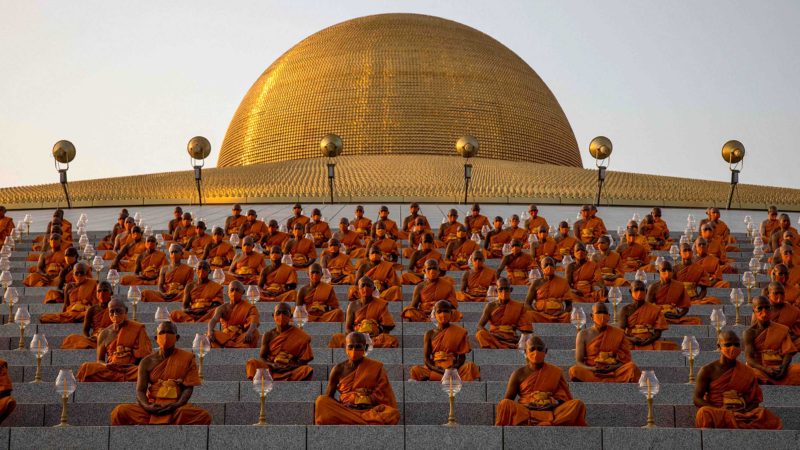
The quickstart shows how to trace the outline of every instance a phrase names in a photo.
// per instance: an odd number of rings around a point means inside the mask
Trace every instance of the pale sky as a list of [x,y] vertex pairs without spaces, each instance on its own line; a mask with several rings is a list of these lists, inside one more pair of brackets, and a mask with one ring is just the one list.
[[302,39],[327,26],[356,17],[387,12],[412,12],[439,16],[469,25],[497,39],[525,60],[549,86],[564,109],[579,142],[585,167],[594,167],[586,149],[594,135],[606,135],[615,143],[610,170],[729,181],[729,172],[719,153],[724,141],[740,139],[748,149],[740,182],[800,188],[796,142],[800,117],[800,2],[794,1],[508,1],[264,1],[137,1],[133,2],[0,0],[0,187],[58,182],[50,151],[57,139],[71,139],[79,152],[68,173],[75,180],[190,169],[185,143],[196,134],[210,139],[213,149],[207,166],[214,167],[230,118],[249,87],[276,58]]

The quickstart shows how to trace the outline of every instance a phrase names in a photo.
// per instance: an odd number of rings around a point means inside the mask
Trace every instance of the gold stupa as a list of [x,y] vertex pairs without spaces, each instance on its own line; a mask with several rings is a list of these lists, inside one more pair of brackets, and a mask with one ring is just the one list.
[[479,136],[482,158],[488,158],[581,167],[581,158],[573,131],[555,96],[532,68],[513,52],[490,36],[465,25],[441,18],[415,14],[380,14],[346,21],[317,32],[294,46],[269,66],[248,91],[231,121],[219,155],[218,167],[239,166],[319,157],[318,142],[326,133],[335,132],[345,141],[347,155],[429,155],[454,156],[453,145],[462,134]]

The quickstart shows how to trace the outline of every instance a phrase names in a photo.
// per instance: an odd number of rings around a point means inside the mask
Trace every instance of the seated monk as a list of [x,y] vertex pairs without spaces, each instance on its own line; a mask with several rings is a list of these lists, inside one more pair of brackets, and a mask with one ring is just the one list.
[[[208,323],[208,335],[212,348],[255,348],[260,336],[258,330],[260,321],[259,312],[255,306],[243,300],[245,288],[241,282],[234,280],[228,286],[229,303],[225,303],[216,308],[212,317]],[[220,330],[214,329],[220,324]]]
[[246,220],[246,217],[241,214],[242,208],[240,204],[234,204],[232,208],[232,215],[227,217],[225,221],[224,230],[225,235],[229,236],[235,233],[238,234],[240,229]]
[[534,260],[537,264],[543,258],[548,256],[555,258],[558,250],[555,240],[549,236],[547,227],[542,226],[536,230],[535,235],[537,239],[530,246],[530,253]]
[[223,286],[209,279],[210,267],[207,261],[200,261],[196,269],[197,281],[192,281],[186,284],[183,295],[182,310],[178,310],[170,312],[170,317],[173,322],[205,322],[211,319],[214,314],[214,309],[222,303],[223,297]]
[[410,214],[404,218],[400,237],[403,239],[408,239],[411,233],[417,224],[421,224],[423,229],[430,231],[431,227],[427,217],[419,213],[420,207],[417,202],[410,203],[409,210]]
[[315,208],[312,212],[311,219],[306,225],[304,232],[311,235],[314,242],[315,247],[320,248],[330,240],[332,236],[332,232],[328,223],[322,220],[321,211]]
[[511,240],[511,253],[503,257],[500,264],[497,269],[497,273],[502,273],[505,269],[508,280],[514,285],[528,285],[528,273],[530,269],[536,267],[536,263],[533,259],[530,254],[522,251],[522,241],[518,239]]
[[741,351],[739,337],[732,331],[727,330],[721,332],[718,339],[720,358],[701,368],[698,374],[693,400],[698,409],[695,421],[697,428],[767,429],[782,429],[781,419],[765,408],[758,406],[763,400],[763,393],[752,370],[736,360]]
[[322,281],[322,267],[316,263],[309,266],[309,284],[301,288],[298,293],[296,307],[304,306],[308,313],[308,322],[340,322],[344,321],[344,313],[340,308],[336,294],[332,286]]
[[11,235],[12,231],[15,227],[14,223],[13,218],[6,216],[7,211],[5,206],[0,205],[0,243],[5,241],[5,238]]
[[413,292],[411,304],[403,309],[401,317],[412,322],[426,322],[431,321],[431,313],[436,303],[441,300],[445,300],[450,302],[454,309],[451,315],[451,320],[460,322],[463,316],[457,309],[457,301],[454,288],[452,282],[443,278],[436,260],[431,259],[426,261],[425,266],[425,280],[416,286]]
[[768,240],[764,241],[764,245],[769,245],[769,250],[774,251],[778,250],[782,244],[782,241],[787,231],[798,240],[798,233],[796,229],[791,226],[791,221],[788,214],[781,214],[778,220],[779,224],[778,228],[773,231]]
[[795,250],[791,246],[784,244],[779,248],[780,256],[780,262],[786,266],[788,271],[788,275],[786,283],[788,285],[796,285],[800,284],[800,265],[794,264],[793,255]]
[[207,246],[213,242],[213,237],[206,233],[207,228],[205,222],[201,221],[198,221],[196,227],[197,231],[195,235],[191,237],[187,243],[186,252],[184,256],[188,258],[193,253],[197,258],[202,258],[205,252]]
[[138,255],[146,251],[146,243],[143,238],[142,229],[138,226],[133,226],[131,234],[132,240],[122,247],[114,259],[109,268],[123,272],[132,272],[135,270],[135,266]]
[[573,295],[566,280],[556,275],[555,270],[555,259],[546,256],[542,261],[542,278],[538,279],[530,285],[526,298],[526,303],[529,309],[526,314],[529,321],[535,323],[570,323],[570,316],[572,309]]
[[471,362],[466,362],[466,354],[471,351],[467,330],[459,326],[450,323],[453,307],[446,299],[436,302],[435,308],[436,328],[425,333],[424,338],[423,351],[424,365],[415,365],[410,368],[410,376],[412,380],[421,381],[441,381],[445,370],[452,368],[457,370],[462,381],[480,381],[480,371],[477,365]]
[[313,368],[307,364],[314,359],[311,344],[311,337],[300,328],[293,326],[291,308],[288,303],[280,302],[275,306],[273,316],[275,323],[275,328],[267,332],[262,338],[259,359],[249,359],[246,363],[246,372],[248,379],[252,380],[258,368],[267,368],[275,381],[308,381],[313,374]]
[[674,268],[676,275],[676,279],[683,284],[692,304],[721,304],[720,299],[706,295],[707,289],[715,285],[716,281],[714,275],[707,273],[704,265],[699,261],[694,261],[692,255],[692,248],[690,244],[686,243],[680,245],[681,263]]
[[782,284],[778,282],[770,282],[767,288],[768,292],[768,298],[771,306],[769,315],[771,321],[788,327],[790,338],[796,346],[800,345],[800,308],[785,302],[785,290]]
[[62,270],[66,265],[65,253],[61,246],[61,236],[58,234],[51,234],[49,240],[50,249],[40,255],[37,266],[33,270],[23,281],[24,286],[29,287],[36,287],[57,286],[58,278]]
[[273,219],[268,222],[267,227],[267,233],[263,235],[259,243],[263,248],[268,249],[275,246],[283,247],[286,241],[290,239],[290,235],[286,232],[280,231],[279,226],[277,221]]
[[621,270],[626,273],[631,272],[635,272],[646,267],[650,261],[650,256],[647,249],[636,241],[638,234],[637,230],[629,226],[625,236],[626,241],[618,246],[616,250],[619,254],[621,259]]
[[753,311],[752,324],[744,333],[743,337],[747,364],[753,371],[760,384],[783,385],[800,385],[800,364],[791,364],[792,359],[797,352],[797,348],[792,341],[789,328],[771,319],[771,310],[776,306],[763,296],[758,296],[752,300]]
[[655,230],[659,230],[664,237],[664,242],[660,250],[669,250],[674,241],[669,237],[670,232],[668,225],[662,218],[662,211],[660,207],[653,207],[650,214],[653,218],[653,225]]
[[543,226],[545,230],[549,230],[549,225],[547,221],[543,216],[539,216],[538,206],[534,204],[530,204],[528,212],[529,216],[524,222],[524,227],[529,234],[538,234],[539,231]]
[[662,331],[669,329],[664,313],[660,307],[646,301],[646,288],[643,282],[636,280],[631,283],[632,303],[624,306],[621,310],[618,319],[618,326],[625,331],[626,336],[630,340],[634,350],[679,350],[680,348],[675,342],[661,340]]
[[422,249],[416,251],[412,254],[407,267],[407,271],[402,274],[401,279],[403,284],[408,285],[416,285],[422,282],[425,274],[424,269],[429,261],[435,261],[438,267],[445,271],[444,262],[442,254],[434,248],[434,240],[432,235],[425,235],[422,244]]
[[[524,304],[511,300],[511,293],[513,289],[506,278],[501,278],[496,281],[497,289],[497,300],[486,304],[477,326],[477,332],[475,337],[481,348],[498,349],[513,349],[518,348],[519,332],[528,336],[533,330]],[[490,326],[489,331],[484,328],[488,322]]]
[[135,262],[134,275],[126,275],[121,278],[121,285],[156,285],[160,272],[163,267],[167,266],[168,262],[167,256],[161,251],[157,249],[157,244],[155,236],[148,236],[145,242],[145,251],[137,255]]
[[380,207],[379,213],[379,217],[372,227],[371,237],[374,239],[378,236],[376,232],[378,224],[383,224],[384,228],[386,232],[386,237],[396,241],[400,238],[399,230],[396,222],[388,218],[389,214],[389,209],[386,205]]
[[[771,269],[770,274],[771,281],[780,283],[784,288],[784,302],[797,306],[800,305],[800,287],[796,285],[788,285],[789,270],[787,266],[781,263],[782,264],[777,264]],[[767,296],[769,295],[768,286],[761,289],[762,291],[761,295]]]
[[191,213],[187,212],[182,215],[180,223],[176,227],[172,235],[172,240],[182,245],[185,250],[190,239],[197,234],[197,229],[192,223],[193,221]]
[[230,267],[232,262],[236,255],[236,251],[231,244],[225,241],[223,229],[216,226],[212,233],[211,242],[207,244],[202,254],[199,259],[208,261],[212,269],[218,269],[226,270]]
[[506,230],[510,232],[512,240],[519,240],[522,242],[527,242],[528,236],[527,229],[520,227],[520,219],[518,215],[512,214],[509,221],[509,228]]
[[340,252],[340,241],[336,238],[332,238],[328,243],[328,249],[321,259],[321,268],[329,270],[331,278],[330,284],[352,284],[355,280],[354,276],[355,270],[353,266],[349,255]]
[[465,271],[469,270],[469,259],[475,251],[481,250],[479,244],[468,238],[466,227],[462,225],[459,229],[456,235],[456,239],[450,241],[447,246],[444,258],[449,269]]
[[339,229],[336,234],[337,237],[344,249],[344,250],[351,258],[356,259],[364,258],[366,255],[366,251],[362,237],[358,232],[350,229],[350,221],[345,217],[341,217],[339,225]]
[[354,226],[356,232],[360,235],[362,239],[366,239],[371,237],[372,224],[372,220],[368,218],[364,217],[364,209],[362,205],[357,205],[354,211],[354,217],[352,223],[353,228]]
[[[116,257],[119,251],[126,245],[134,239],[131,232],[136,223],[133,217],[127,216],[124,221],[123,228],[115,237],[111,249],[107,250],[103,255],[103,259],[113,261]],[[164,237],[165,240],[171,240],[171,233],[168,238]]]
[[[495,426],[586,426],[586,407],[582,401],[573,399],[568,385],[561,368],[545,362],[547,348],[543,340],[537,336],[532,336],[525,344],[526,365],[515,370],[509,380],[504,399],[497,404]],[[520,401],[514,401],[518,396]]]
[[798,254],[794,251],[799,248],[793,244],[794,236],[790,231],[785,232],[778,248],[768,259],[768,263],[782,263],[789,264],[793,266],[797,266],[800,265],[800,255],[794,256],[792,255]]
[[759,234],[762,238],[763,242],[767,245],[769,245],[769,241],[771,236],[773,232],[780,228],[780,222],[778,219],[778,211],[777,207],[773,205],[768,208],[767,219],[761,222],[759,229]]
[[438,232],[438,240],[435,245],[440,248],[445,247],[452,241],[457,239],[457,233],[463,226],[458,220],[458,211],[455,209],[450,209],[445,220],[441,225]]
[[11,394],[13,389],[11,380],[8,374],[8,363],[4,360],[0,359],[0,424],[15,410],[17,402]]
[[624,274],[621,267],[622,262],[620,255],[615,250],[610,250],[611,239],[608,235],[600,237],[595,245],[597,249],[593,259],[599,266],[602,282],[608,287],[620,287],[628,284],[624,277]]
[[164,322],[158,325],[157,343],[160,349],[145,358],[140,362],[136,391],[137,404],[120,404],[111,412],[111,422],[112,426],[127,425],[210,425],[212,418],[208,412],[188,403],[193,391],[193,386],[199,386],[201,382],[193,353],[176,347],[176,343],[179,338],[176,325],[171,322]]
[[97,338],[97,362],[86,362],[81,365],[76,377],[79,382],[125,382],[136,381],[138,373],[138,365],[141,360],[152,352],[151,342],[144,325],[127,319],[127,307],[122,300],[114,298],[109,301],[108,310],[112,324],[101,331]]
[[656,250],[669,250],[672,243],[672,241],[669,237],[669,232],[664,221],[656,222],[654,216],[651,214],[647,214],[639,225],[640,233],[647,242],[649,248]]
[[112,324],[108,309],[108,304],[112,297],[112,287],[110,283],[106,281],[102,281],[97,284],[96,291],[96,303],[87,310],[84,318],[82,334],[71,334],[65,337],[61,344],[61,349],[97,349],[97,338],[101,331]]
[[691,302],[685,288],[683,283],[673,279],[673,268],[670,262],[665,260],[661,262],[658,268],[659,272],[659,280],[649,286],[647,292],[647,301],[660,307],[664,313],[665,318],[669,324],[696,325],[701,325],[703,321],[698,317],[692,317],[686,316],[691,306]]
[[569,370],[570,380],[580,382],[600,382],[637,383],[642,371],[632,362],[631,353],[632,344],[623,331],[619,328],[609,325],[610,317],[606,303],[597,303],[592,306],[593,326],[585,328],[578,333],[576,340],[575,364]]
[[503,249],[506,244],[510,244],[511,240],[511,232],[503,228],[503,218],[499,216],[495,216],[493,223],[493,228],[486,234],[483,245],[484,249],[487,253],[489,258],[501,258],[504,256]]
[[719,259],[712,255],[708,254],[708,242],[700,236],[695,242],[696,262],[704,267],[705,272],[714,278],[709,280],[710,287],[719,288],[730,288],[730,283],[723,280],[722,273],[722,268]]
[[456,294],[457,301],[486,301],[486,297],[488,288],[496,283],[498,278],[495,270],[486,265],[483,251],[479,250],[475,250],[471,257],[471,262],[472,268],[464,273],[462,277],[460,290]]
[[[401,301],[403,298],[402,294],[401,281],[394,268],[394,264],[388,261],[382,260],[382,253],[379,247],[374,246],[369,248],[368,260],[360,264],[356,272],[355,279],[358,280],[365,276],[373,280],[380,298],[387,301]],[[352,301],[358,299],[358,289],[355,283],[348,291],[348,300]]]
[[41,251],[47,248],[47,243],[45,238],[56,232],[53,230],[57,227],[61,230],[57,232],[63,237],[62,238],[63,249],[72,246],[73,242],[72,231],[72,224],[63,217],[63,210],[58,209],[54,211],[51,221],[50,221],[47,226],[44,234],[36,237],[31,241],[35,244],[31,247],[33,251]]
[[721,237],[713,235],[713,225],[710,223],[706,223],[701,227],[700,236],[707,241],[707,254],[714,257],[718,260],[720,267],[720,273],[736,273],[736,270],[732,266],[728,265],[728,259],[726,249],[725,251],[726,245],[722,242]]
[[[345,320],[345,330],[349,333],[356,331],[370,335],[374,348],[399,348],[399,342],[397,338],[388,334],[396,326],[385,300],[378,298],[374,295],[375,287],[374,282],[368,277],[364,276],[358,281],[359,297],[356,301],[349,302]],[[328,348],[341,348],[345,346],[345,334],[337,333],[332,336]]]
[[556,252],[554,258],[558,263],[563,260],[564,256],[568,255],[573,256],[571,253],[575,245],[578,241],[575,237],[570,235],[569,230],[569,222],[563,221],[559,223],[558,233],[555,237],[556,247]]
[[194,269],[190,266],[182,262],[183,248],[178,244],[172,243],[169,248],[170,264],[161,267],[157,281],[158,290],[154,290],[148,289],[141,292],[143,302],[169,302],[179,300],[179,296],[183,293],[186,285],[194,279]]
[[598,264],[588,259],[588,255],[584,243],[576,243],[573,252],[575,256],[575,260],[567,266],[565,275],[574,295],[575,301],[580,302],[600,302],[605,301],[605,286],[601,280],[602,274]]
[[82,262],[75,265],[73,271],[73,276],[74,282],[67,284],[64,290],[65,301],[64,301],[61,313],[53,313],[41,314],[39,319],[41,323],[72,323],[83,322],[85,316],[87,311],[96,301],[96,295],[97,281],[88,277],[88,265]]
[[466,216],[464,220],[464,224],[467,228],[470,234],[478,234],[481,238],[485,238],[484,226],[488,229],[491,225],[488,218],[481,214],[481,209],[479,204],[476,203],[471,206],[470,215]]
[[308,237],[303,235],[303,227],[297,223],[293,231],[293,235],[292,239],[287,240],[284,246],[283,252],[290,255],[292,259],[292,267],[296,270],[304,270],[316,261],[317,255],[313,240]]
[[585,244],[595,244],[599,238],[607,233],[603,220],[592,215],[592,207],[589,205],[583,205],[580,211],[581,219],[576,221],[573,226],[574,234],[575,238]]
[[[58,276],[55,289],[48,290],[44,298],[44,303],[64,303],[64,298],[63,293],[66,285],[75,281],[73,277],[74,266],[78,263],[78,253],[77,249],[73,247],[69,247],[64,251],[65,264]],[[87,277],[91,278],[91,267],[88,266]]]
[[384,260],[392,262],[397,262],[399,258],[398,254],[397,241],[387,236],[386,230],[386,226],[383,222],[379,222],[374,226],[375,235],[366,241],[366,247],[376,247],[381,250]]
[[715,237],[719,237],[721,241],[726,247],[726,251],[737,252],[741,251],[734,245],[736,242],[735,238],[731,235],[730,230],[726,223],[720,219],[720,213],[719,209],[715,207],[707,208],[707,218],[703,219],[699,224],[701,228],[708,223],[713,226],[714,234]]
[[402,255],[405,258],[410,258],[414,252],[422,247],[422,242],[426,235],[433,237],[433,233],[430,229],[425,227],[423,220],[419,220],[412,228],[408,235],[408,247],[403,248]]
[[301,224],[303,231],[306,225],[310,220],[310,218],[302,214],[302,207],[299,203],[295,203],[293,207],[293,216],[287,220],[286,229],[292,231],[296,224]]
[[247,237],[252,238],[253,242],[259,242],[268,232],[268,226],[261,220],[257,220],[257,214],[255,210],[251,209],[247,212],[246,220],[240,228],[239,231],[239,236],[243,239]]
[[260,301],[270,301],[287,302],[296,301],[297,274],[291,265],[282,263],[283,255],[280,247],[274,245],[270,250],[270,265],[265,267],[261,272],[259,277],[258,286],[260,290]]
[[182,222],[183,212],[182,208],[180,206],[176,206],[173,212],[173,219],[168,221],[167,233],[164,233],[162,236],[165,241],[172,241],[174,236],[175,231]]
[[[72,242],[68,242],[64,237],[60,225],[57,224],[47,228],[50,230],[47,240],[43,236],[38,236],[39,239],[45,239],[43,243],[33,245],[32,251],[27,253],[26,261],[31,262],[38,262],[41,255],[46,252],[53,249],[48,238],[53,234],[59,234],[61,237],[60,249],[65,250],[73,246]],[[28,272],[35,272],[35,266],[33,267],[28,267]],[[55,218],[54,220],[58,221],[59,219]]]
[[244,284],[248,285],[257,284],[260,274],[265,269],[265,257],[263,253],[255,251],[255,241],[251,236],[247,236],[242,241],[242,252],[237,255],[232,261],[228,271],[225,275],[225,283],[229,283],[234,280],[237,280]]
[[[360,333],[350,332],[346,339],[346,352],[348,360],[332,367],[325,395],[317,397],[315,404],[315,425],[396,425],[400,418],[394,393],[382,363],[365,357],[367,346],[366,337]],[[338,390],[340,397],[338,401],[334,398]]]

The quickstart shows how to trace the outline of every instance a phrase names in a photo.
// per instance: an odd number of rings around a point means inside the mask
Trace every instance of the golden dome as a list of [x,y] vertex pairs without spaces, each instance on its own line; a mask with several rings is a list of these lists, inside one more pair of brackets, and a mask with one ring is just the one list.
[[275,61],[259,78],[244,97],[229,126],[218,159],[218,167],[236,166],[321,157],[319,142],[327,133],[337,133],[344,142],[343,155],[419,154],[455,156],[454,143],[462,135],[474,135],[480,143],[479,157],[581,167],[581,158],[573,131],[556,98],[532,68],[513,52],[494,39],[470,27],[441,18],[412,14],[383,14],[354,19],[329,27],[306,38]]

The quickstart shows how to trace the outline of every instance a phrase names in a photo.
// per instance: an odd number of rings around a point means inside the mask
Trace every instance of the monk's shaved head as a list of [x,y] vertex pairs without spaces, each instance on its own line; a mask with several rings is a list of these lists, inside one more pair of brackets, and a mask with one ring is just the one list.
[[87,263],[83,262],[79,262],[74,265],[73,270],[74,273],[80,273],[85,275],[89,272],[89,267]]
[[322,269],[321,265],[317,263],[314,263],[310,265],[308,270],[310,274],[314,273],[318,274],[322,274]]
[[109,281],[102,281],[98,283],[96,288],[97,292],[107,292],[111,293],[112,291],[112,287]]
[[291,315],[292,310],[290,305],[287,303],[283,302],[279,302],[274,308],[274,309],[273,313],[276,314],[280,312],[284,313],[288,312]]
[[350,332],[346,337],[346,343],[349,344],[366,346],[366,338],[364,334],[359,332]]
[[425,268],[427,269],[436,268],[434,269],[439,269],[439,264],[437,260],[431,259],[429,259],[425,261]]
[[440,300],[436,302],[434,309],[437,312],[448,312],[452,311],[453,307],[451,303],[449,301],[445,300]]
[[592,307],[592,313],[595,314],[608,314],[608,308],[605,303],[594,303]]
[[718,340],[718,346],[722,346],[727,343],[735,343],[740,344],[740,339],[734,331],[730,330],[725,330],[720,332]]
[[236,291],[242,293],[246,292],[245,291],[245,287],[240,281],[236,280],[233,280],[229,285],[229,290],[232,291]]
[[166,321],[160,323],[157,329],[157,334],[169,333],[177,335],[178,333],[177,326],[174,322],[170,321]]
[[777,281],[773,281],[769,283],[768,288],[768,292],[771,293],[777,293],[784,294],[785,290],[783,284]]
[[170,253],[182,253],[183,249],[181,245],[176,243],[174,243],[170,245],[169,250]]
[[486,258],[481,250],[477,250],[473,252],[472,256],[473,260],[483,260]]
[[667,260],[663,260],[659,265],[658,269],[660,270],[658,271],[667,271],[671,272],[673,269],[672,264],[668,261]]
[[579,242],[574,245],[573,252],[586,252],[586,247],[583,243]]
[[277,245],[273,245],[270,249],[270,253],[273,254],[282,254],[282,252],[281,247]]
[[340,242],[339,240],[335,238],[331,238],[328,243],[329,247],[336,247],[340,246]]
[[510,283],[508,279],[504,277],[499,277],[497,280],[496,284],[498,288],[503,287],[510,287]]
[[128,308],[124,301],[115,297],[109,301],[109,306],[108,304],[109,309],[119,308],[123,308],[127,313],[128,309]]
[[377,245],[374,245],[370,247],[370,249],[369,253],[372,254],[380,254],[382,253],[380,249]]
[[198,262],[197,266],[197,270],[206,269],[204,270],[209,270],[212,268],[211,267],[208,261],[204,260],[202,260]]
[[542,351],[547,352],[547,347],[545,343],[542,338],[536,335],[532,335],[527,341],[526,344],[526,350],[530,352],[531,351]]
[[359,280],[358,283],[359,287],[363,287],[374,288],[375,287],[374,282],[370,277],[366,276],[362,276]]
[[555,266],[555,260],[551,257],[547,256],[547,257],[542,258],[541,263],[542,267],[549,266]]
[[752,299],[752,305],[755,310],[758,307],[765,307],[769,308],[770,307],[770,303],[768,298],[763,296],[757,296]]
[[252,246],[254,245],[254,241],[252,237],[250,236],[248,236],[244,238],[242,242],[242,246]]
[[609,236],[607,235],[602,235],[598,240],[599,243],[609,244],[610,245],[611,240]]

